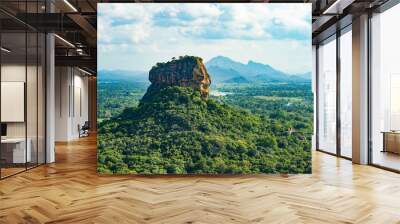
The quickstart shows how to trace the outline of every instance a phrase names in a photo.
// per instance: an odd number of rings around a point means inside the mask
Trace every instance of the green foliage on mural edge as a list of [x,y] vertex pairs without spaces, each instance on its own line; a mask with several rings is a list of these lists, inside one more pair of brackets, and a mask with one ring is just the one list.
[[236,174],[259,173],[311,173],[311,141],[310,124],[290,120],[286,111],[279,110],[269,115],[261,115],[221,101],[213,99],[203,100],[198,92],[190,88],[163,86],[150,86],[147,92],[140,101],[138,106],[125,108],[120,114],[102,122],[99,126],[98,135],[98,172],[103,173],[134,174]]

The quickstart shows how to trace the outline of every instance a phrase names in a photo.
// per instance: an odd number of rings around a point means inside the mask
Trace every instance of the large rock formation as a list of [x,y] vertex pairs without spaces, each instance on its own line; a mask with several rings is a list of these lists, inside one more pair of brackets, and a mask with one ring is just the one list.
[[171,61],[164,63],[158,63],[154,66],[152,68],[149,73],[149,79],[153,86],[161,86],[165,85],[174,86],[191,87],[195,89],[200,91],[202,97],[207,99],[209,92],[209,87],[211,83],[210,75],[208,74],[205,66],[202,61],[202,58],[193,56],[184,56],[177,59],[173,58]]

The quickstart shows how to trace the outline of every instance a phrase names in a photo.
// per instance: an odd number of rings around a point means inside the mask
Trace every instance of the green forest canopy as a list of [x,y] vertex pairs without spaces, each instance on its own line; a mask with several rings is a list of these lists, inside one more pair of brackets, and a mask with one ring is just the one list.
[[[132,102],[132,106],[126,106],[120,113],[105,120],[99,125],[98,146],[98,171],[102,173],[121,173],[126,174],[135,173],[148,174],[155,173],[159,174],[168,173],[180,174],[193,173],[228,173],[232,174],[241,173],[311,173],[311,167],[312,100],[312,96],[309,90],[288,88],[284,85],[278,87],[274,86],[254,88],[239,88],[234,95],[229,95],[222,99],[201,100],[200,93],[189,88],[177,87],[150,88],[137,106]],[[304,101],[292,102],[287,98],[269,100],[255,97],[257,95],[276,95],[284,97],[298,96],[303,97]]]

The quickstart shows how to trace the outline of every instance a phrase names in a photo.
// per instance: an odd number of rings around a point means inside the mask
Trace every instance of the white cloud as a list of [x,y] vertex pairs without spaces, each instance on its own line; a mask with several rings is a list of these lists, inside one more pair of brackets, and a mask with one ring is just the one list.
[[97,30],[98,28],[97,37],[99,41],[107,42],[110,42],[112,38],[111,37],[110,33],[108,32],[111,26],[110,21],[111,20],[108,20],[103,17],[99,17],[98,19]]
[[179,27],[180,34],[201,38],[234,38],[238,39],[245,38],[249,39],[264,38],[273,38],[275,29],[279,26],[281,33],[285,31],[293,31],[307,33],[310,26],[310,4],[291,4],[291,5],[255,3],[251,4],[204,4],[200,3],[186,4],[158,4],[150,3],[138,4],[114,3],[112,4],[99,4],[99,40],[105,42],[118,41],[122,41],[122,36],[129,36],[132,38],[124,40],[139,43],[150,36],[156,26],[163,26],[166,30],[172,26]]
[[145,5],[143,4],[115,3],[113,4],[107,3],[99,3],[98,6],[98,10],[102,16],[104,16],[111,19],[116,18],[120,19],[141,20],[145,20],[151,17],[151,13],[158,10],[156,9],[158,8],[149,7],[145,7]]
[[198,3],[196,4],[186,4],[182,7],[179,9],[183,12],[190,14],[192,17],[197,18],[205,17],[208,18],[213,18],[217,17],[222,14],[222,12],[218,6],[214,4],[206,4]]
[[[289,36],[293,33],[301,35],[311,31],[311,10],[309,4],[266,4],[262,3],[246,4],[169,4],[141,3],[128,4],[120,3],[98,4],[98,14],[99,66],[109,68],[113,67],[137,70],[148,70],[156,61],[164,61],[176,56],[188,54],[201,56],[206,60],[218,55],[224,55],[245,63],[250,60],[266,63],[285,71],[298,73],[310,70],[308,58],[311,54],[309,38],[301,39]],[[288,32],[287,36],[276,38],[276,33],[283,33]]]
[[[311,4],[288,4],[290,5],[280,6],[273,10],[272,15],[275,18],[281,22],[283,26],[287,28],[288,29],[306,29],[310,27],[311,17]],[[284,13],[281,12],[283,11]]]

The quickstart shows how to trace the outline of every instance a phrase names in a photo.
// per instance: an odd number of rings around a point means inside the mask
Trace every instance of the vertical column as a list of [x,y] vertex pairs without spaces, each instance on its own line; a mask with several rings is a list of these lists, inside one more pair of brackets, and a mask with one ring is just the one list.
[[337,156],[341,156],[341,108],[341,91],[340,87],[341,79],[341,63],[340,58],[341,54],[340,49],[340,40],[341,32],[339,27],[337,27],[336,36],[336,154]]
[[312,150],[313,150],[317,149],[316,142],[316,133],[317,121],[316,117],[317,113],[317,105],[316,107],[317,99],[316,95],[317,91],[317,86],[316,81],[317,77],[317,49],[316,45],[312,45],[312,90],[314,102],[313,103],[314,114],[313,121],[313,126],[312,145]]
[[354,163],[361,164],[368,164],[368,88],[368,65],[369,61],[368,56],[368,33],[369,29],[368,24],[368,15],[364,14],[359,17],[354,19],[353,18],[352,30],[353,28],[352,41],[352,76],[352,96],[353,94],[352,103],[352,149],[352,159]]
[[97,96],[97,81],[96,77],[94,77],[90,76],[88,82],[88,92],[89,96],[88,99],[88,103],[90,130],[92,132],[97,132],[97,100],[96,102]]
[[70,133],[71,131],[71,99],[71,95],[72,71],[73,67],[57,66],[55,70],[56,75],[55,80],[55,129],[56,127],[55,134],[55,141],[69,141],[72,137]]
[[55,161],[55,147],[54,143],[55,123],[55,57],[54,50],[55,46],[54,39],[54,34],[47,34],[46,39],[46,62],[47,60],[46,67],[46,163],[51,163]]
[[[55,45],[54,34],[48,33],[46,36],[46,163],[50,163],[55,162],[55,146],[54,142],[55,126]],[[46,1],[46,12],[54,12],[54,7],[51,1]]]

